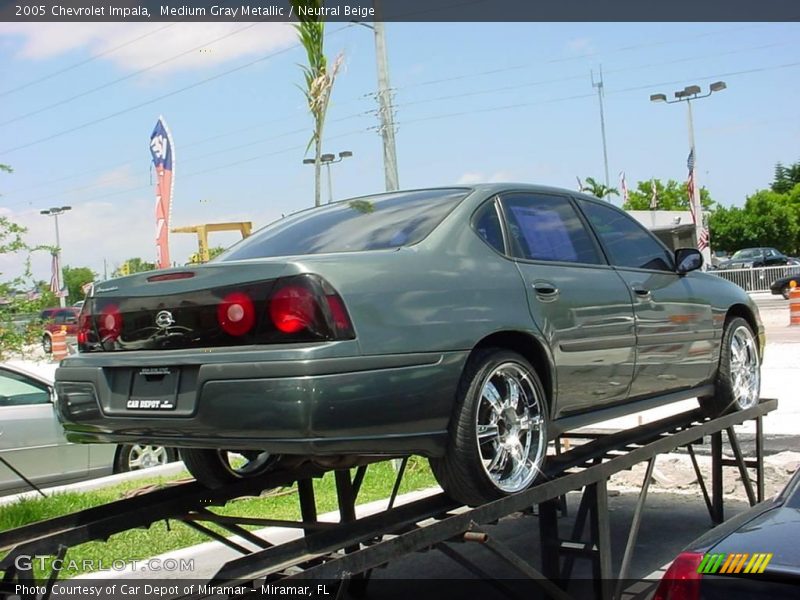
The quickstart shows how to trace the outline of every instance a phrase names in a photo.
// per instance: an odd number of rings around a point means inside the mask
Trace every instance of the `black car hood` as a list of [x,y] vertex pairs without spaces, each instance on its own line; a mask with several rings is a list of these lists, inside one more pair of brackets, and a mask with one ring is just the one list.
[[720,541],[707,552],[720,553],[772,553],[773,556],[766,571],[779,570],[800,573],[800,508],[782,506],[763,512]]

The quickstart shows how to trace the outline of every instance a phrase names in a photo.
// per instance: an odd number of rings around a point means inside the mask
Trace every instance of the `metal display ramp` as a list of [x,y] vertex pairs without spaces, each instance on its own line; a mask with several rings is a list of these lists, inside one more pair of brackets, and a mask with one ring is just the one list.
[[[7,552],[0,562],[0,599],[46,600],[60,573],[52,572],[46,582],[35,579],[32,567],[19,569],[16,557],[47,555],[63,558],[69,548],[90,541],[105,540],[117,533],[167,520],[176,520],[237,551],[242,556],[221,564],[208,586],[259,590],[264,583],[290,584],[299,580],[334,582],[338,599],[347,595],[369,597],[369,579],[371,571],[415,552],[436,549],[484,579],[492,577],[457,549],[460,543],[476,543],[509,564],[523,577],[535,583],[543,597],[568,599],[576,561],[588,561],[594,582],[590,596],[603,600],[621,596],[620,582],[627,579],[657,455],[686,448],[713,524],[724,519],[723,468],[737,467],[751,506],[764,499],[762,418],[777,407],[777,400],[768,399],[747,410],[709,419],[698,408],[630,429],[608,433],[567,432],[560,437],[575,440],[570,449],[562,452],[560,439],[555,442],[556,454],[549,457],[538,484],[524,492],[476,507],[462,506],[441,493],[395,507],[395,501],[408,459],[403,457],[386,510],[358,518],[355,512],[356,501],[369,465],[334,472],[340,519],[339,523],[319,522],[313,483],[325,471],[311,467],[270,473],[262,478],[242,481],[219,490],[209,490],[192,481],[0,533],[0,551]],[[647,464],[619,572],[612,572],[607,485],[610,477],[639,463]],[[301,519],[296,521],[219,515],[209,509],[242,497],[259,495],[262,490],[290,485],[297,481]],[[520,511],[538,531],[542,552],[541,564],[537,565],[485,531],[485,526]],[[302,530],[300,538],[273,546],[243,526],[275,526]],[[558,529],[559,512],[566,512],[566,493],[582,491],[571,534],[563,538]],[[756,422],[755,457],[745,459],[733,426],[752,420]],[[709,489],[701,473],[693,448],[707,437],[711,443],[711,480]],[[206,526],[210,522],[250,543],[256,550],[249,549]],[[16,594],[16,584],[45,586],[45,593]],[[727,439],[733,459],[723,456],[723,432]],[[184,600],[208,598],[208,593],[183,596]],[[751,479],[748,469],[755,469],[755,480]],[[252,591],[246,597],[260,597]]]

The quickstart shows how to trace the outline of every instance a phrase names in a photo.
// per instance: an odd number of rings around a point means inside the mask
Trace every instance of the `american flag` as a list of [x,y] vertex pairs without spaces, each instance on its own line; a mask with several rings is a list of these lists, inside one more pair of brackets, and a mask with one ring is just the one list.
[[702,250],[710,245],[710,234],[708,228],[704,227],[701,231],[697,244],[698,250]]
[[695,181],[695,157],[694,148],[691,148],[687,160],[688,177],[687,178],[687,193],[689,201],[689,205],[693,220],[697,224],[699,219],[702,224],[697,242],[697,249],[702,250],[710,246],[710,233],[708,227],[703,223],[702,208],[698,205],[696,208],[695,203],[696,184]]
[[658,196],[657,187],[655,181],[655,179],[651,179],[651,187],[652,193],[650,205],[650,210],[657,210],[658,206]]
[[620,174],[620,186],[622,194],[622,199],[624,205],[628,202],[628,189],[626,183],[625,174],[623,170]]

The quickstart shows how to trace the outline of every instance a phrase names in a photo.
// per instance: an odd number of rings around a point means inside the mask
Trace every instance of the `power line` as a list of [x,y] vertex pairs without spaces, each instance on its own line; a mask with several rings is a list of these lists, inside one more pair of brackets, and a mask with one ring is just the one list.
[[[182,163],[190,163],[205,158],[266,143],[292,135],[307,132],[308,128],[299,128],[264,138],[260,138],[246,143],[219,149],[203,154],[182,159]],[[101,187],[119,181],[127,180],[126,174],[115,178],[100,181],[81,186],[43,195],[6,204],[6,206],[17,206],[23,204],[30,204],[59,197],[97,187]],[[329,120],[331,124],[371,115],[372,111],[365,111]],[[103,172],[129,165],[139,159],[133,159],[130,161],[101,169],[99,170]],[[201,142],[197,142],[181,146],[184,148],[196,146]]]
[[[300,47],[300,43],[296,43],[233,68],[229,69],[187,85],[167,93],[139,103],[101,117],[18,146],[0,150],[0,154],[7,154],[31,147],[63,136],[96,124],[103,122],[184,92],[201,86],[245,69]],[[332,32],[327,35],[333,35],[351,26],[347,25]]]
[[[452,94],[403,102],[395,103],[395,107],[404,107],[435,102],[489,94],[505,91],[511,91],[531,87],[575,80],[584,80],[586,75],[575,75],[552,79],[527,82],[508,86],[488,88],[469,92]],[[605,74],[626,72],[633,70],[645,69],[694,60],[691,56],[680,59],[621,68],[617,69],[605,69]],[[768,70],[786,68],[796,63],[792,63],[788,65],[781,65],[706,76],[706,79],[752,73],[762,70]],[[700,58],[714,58],[718,56],[756,49],[763,49],[791,43],[783,42],[744,50],[740,50],[705,56]],[[630,89],[645,89],[656,86],[677,83],[676,81],[645,84],[643,86]],[[690,79],[703,79],[695,77]]]
[[[595,93],[589,93],[529,102],[523,102],[441,114],[400,121],[401,125],[433,121],[460,116],[505,110],[524,108],[537,105],[548,104],[595,97]],[[786,64],[722,73],[700,77],[683,78],[679,80],[665,81],[608,91],[607,94],[617,94],[650,89],[659,86],[678,84],[683,83],[687,80],[701,81],[715,79],[721,77],[729,77],[789,68],[800,66],[800,62],[785,63]]]
[[[230,169],[240,165],[248,163],[265,158],[289,152],[306,149],[306,144],[301,144],[241,159],[228,163],[215,166],[211,168],[206,168],[187,173],[181,175],[181,179],[189,179],[224,169]],[[80,200],[81,204],[97,201],[134,192],[153,189],[150,184],[145,184],[121,190],[110,192]],[[367,129],[358,129],[347,132],[327,137],[326,139],[331,140],[338,139],[370,131]],[[73,205],[78,204],[73,201]]]
[[[497,87],[456,94],[451,94],[399,103],[394,105],[405,107],[434,102],[470,97],[543,85],[585,79],[583,74],[558,78],[528,82],[507,86]],[[702,56],[694,55],[677,59],[605,70],[607,74],[619,73],[713,58],[773,48],[793,44],[794,40],[736,49]],[[140,157],[132,157],[126,161],[42,182],[23,188],[10,190],[5,194],[10,195],[26,192],[69,180],[126,166],[137,161]],[[276,123],[286,122],[287,117],[281,117],[242,128],[231,130],[182,145],[183,149],[192,147],[233,135]],[[355,101],[373,97],[374,93],[359,95],[343,102],[337,102],[338,107]],[[374,110],[342,118],[350,118],[364,114],[375,114]],[[291,119],[299,118],[300,114],[287,118]],[[261,139],[253,143],[259,143],[266,140]]]
[[161,27],[139,36],[128,41],[61,69],[53,72],[10,89],[0,92],[0,97],[4,97],[45,81],[75,69],[116,51],[133,44],[145,38],[160,32],[176,25],[180,23],[174,22]]
[[[106,56],[155,34],[172,27],[189,21],[189,16],[170,23],[113,47],[85,59],[41,77],[5,91],[0,92],[0,98],[45,81],[94,61],[104,56]],[[230,0],[217,0],[220,5],[227,4]]]
[[210,41],[204,43],[150,65],[147,67],[134,71],[126,75],[111,81],[89,89],[69,97],[37,109],[33,111],[17,116],[5,121],[0,122],[0,127],[40,114],[91,94],[113,86],[124,81],[134,78],[140,75],[195,52],[210,44],[216,43],[233,36],[258,25],[260,23],[253,23]]
[[448,77],[438,78],[416,83],[395,87],[394,91],[456,81],[518,70],[527,70],[543,64],[551,64],[604,56],[611,54],[630,51],[648,47],[681,43],[688,40],[736,32],[743,30],[763,27],[771,24],[760,23],[755,25],[749,25],[712,32],[696,34],[633,45],[620,47],[602,52],[589,52],[569,57],[561,57],[515,65],[473,73],[469,73]]
[[[587,97],[586,94],[540,101],[532,103],[521,103],[488,108],[475,111],[462,111],[403,121],[406,124],[470,114],[474,112],[489,112],[495,110],[505,110],[537,104],[565,101]],[[397,106],[405,106],[478,94],[493,93],[500,91],[575,79],[582,78],[582,76],[572,76],[552,80],[532,82],[517,85],[478,91],[466,94],[459,94],[403,103]],[[778,69],[788,68],[800,65],[800,63],[788,63],[788,64],[763,67],[692,78],[702,80],[748,74]],[[189,158],[193,160],[255,145],[304,131],[303,129],[300,129],[261,139],[236,146],[215,151],[211,153]],[[14,205],[27,204],[69,193],[103,185],[109,183],[106,181],[61,192],[31,199],[18,201]],[[646,89],[658,86],[680,83],[684,80],[673,80],[614,90],[608,93],[621,93]],[[683,62],[693,57],[679,59],[658,63],[621,68],[611,72],[617,72],[645,68],[678,62]],[[331,120],[337,122],[371,114],[375,111],[366,111]],[[228,132],[202,139],[188,146],[193,146],[231,134],[233,132]],[[721,53],[710,56],[771,47],[782,44],[781,43]],[[52,181],[51,183],[65,180],[75,177],[71,176]],[[104,171],[115,167],[106,167],[97,171]],[[130,162],[115,166],[119,167],[130,164]],[[86,175],[86,171],[81,174],[76,176]],[[248,130],[253,128],[248,126]],[[273,120],[268,123],[277,121]]]

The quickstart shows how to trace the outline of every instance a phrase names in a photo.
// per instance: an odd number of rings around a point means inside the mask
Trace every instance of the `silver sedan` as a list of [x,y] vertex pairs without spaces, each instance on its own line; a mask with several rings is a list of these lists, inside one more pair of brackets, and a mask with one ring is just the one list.
[[8,362],[0,364],[0,495],[31,490],[27,480],[39,487],[61,484],[164,464],[177,459],[177,453],[172,449],[152,445],[72,444],[67,441],[62,428],[55,415],[53,403],[55,396],[52,382],[56,364]]

